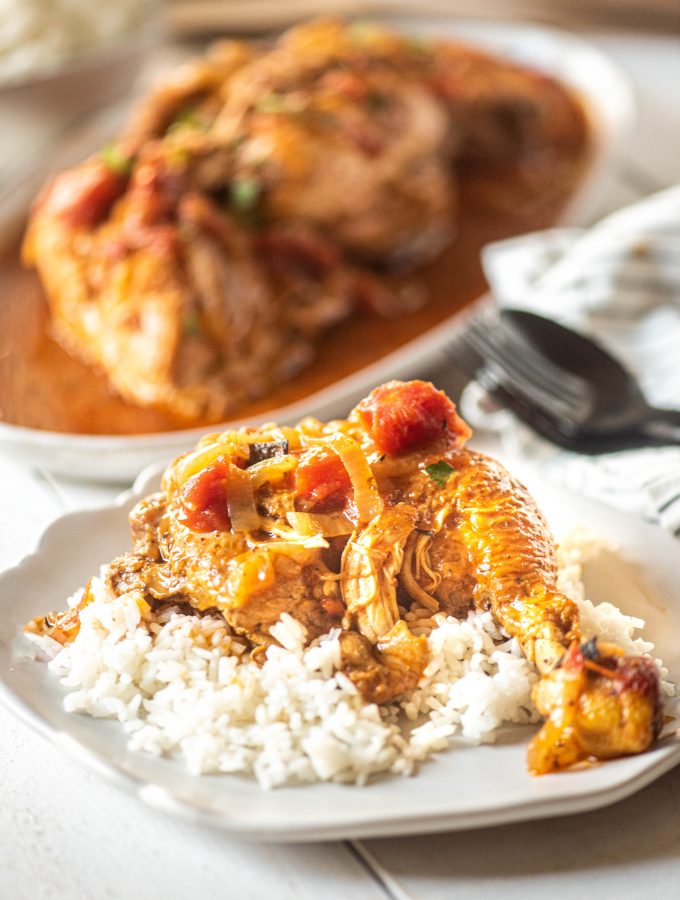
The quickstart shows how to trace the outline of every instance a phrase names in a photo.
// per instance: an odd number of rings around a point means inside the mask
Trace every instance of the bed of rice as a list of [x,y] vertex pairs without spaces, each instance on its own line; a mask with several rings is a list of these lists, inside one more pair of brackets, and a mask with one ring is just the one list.
[[[263,787],[326,780],[363,783],[375,772],[411,774],[419,762],[448,747],[455,736],[477,743],[494,741],[500,727],[507,723],[528,724],[539,719],[529,696],[537,677],[534,667],[523,658],[515,640],[507,640],[487,613],[472,613],[464,620],[412,611],[409,616],[413,630],[429,633],[431,660],[417,690],[401,703],[381,708],[363,701],[351,682],[340,671],[340,650],[337,632],[331,632],[304,650],[305,628],[285,614],[272,631],[282,647],[270,647],[262,667],[246,658],[243,646],[219,618],[189,616],[170,610],[154,621],[143,599],[133,592],[117,597],[97,578],[94,601],[82,611],[80,635],[64,649],[48,639],[41,639],[43,648],[54,656],[49,665],[69,690],[63,702],[67,711],[118,719],[129,734],[130,748],[158,755],[180,753],[193,773],[228,772],[252,773]],[[650,653],[654,645],[634,635],[645,622],[625,615],[609,603],[594,606],[584,596],[581,578],[582,563],[599,545],[589,534],[574,534],[559,548],[560,588],[579,603],[584,634],[616,642],[629,652]],[[664,681],[664,691],[670,696],[674,688]]]

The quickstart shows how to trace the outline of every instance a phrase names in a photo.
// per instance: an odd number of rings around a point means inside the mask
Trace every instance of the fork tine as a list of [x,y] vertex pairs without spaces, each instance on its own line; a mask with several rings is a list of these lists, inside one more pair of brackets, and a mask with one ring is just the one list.
[[[512,394],[523,405],[529,404],[554,421],[554,428],[566,428],[570,431],[575,428],[588,398],[584,396],[564,396],[556,379],[546,379],[518,363],[516,353],[496,353],[496,342],[487,336],[483,326],[478,327],[475,319],[472,324],[458,334],[449,344],[447,348],[449,355],[487,390],[497,393],[500,388],[503,395]],[[532,356],[537,357],[537,351],[532,347]]]
[[[558,445],[573,450],[578,449],[581,443],[570,420],[563,415],[557,415],[553,404],[549,407],[545,407],[542,396],[538,401],[534,393],[530,398],[517,382],[511,382],[500,370],[492,371],[466,341],[456,341],[456,362],[467,372],[493,397],[536,431]],[[584,447],[585,452],[589,452],[588,448]]]
[[461,334],[454,341],[445,348],[446,352],[454,361],[458,367],[462,369],[473,379],[477,381],[487,390],[492,391],[496,389],[497,381],[488,374],[486,362]]
[[582,403],[588,399],[590,391],[586,382],[577,376],[557,366],[512,327],[501,320],[498,324],[473,319],[468,331],[477,341],[487,356],[496,360],[509,372],[519,373],[521,371],[531,378],[540,379],[540,383],[557,395],[570,398],[574,403]]
[[[488,353],[484,365],[485,371],[495,382],[516,394],[520,394],[525,397],[526,401],[540,407],[551,414],[571,419],[574,405],[572,400],[559,396],[550,386],[542,384],[539,379],[532,375],[504,360],[499,360]],[[480,353],[485,351],[471,339],[472,346]]]
[[547,413],[575,423],[587,398],[564,396],[556,384],[545,381],[538,372],[526,368],[516,358],[514,354],[499,352],[493,340],[486,338],[480,338],[478,330],[470,328],[464,333],[464,339],[481,358],[485,360],[485,368],[497,384],[502,385],[510,392],[522,394],[528,402],[541,407]]
[[544,389],[532,378],[528,378],[521,371],[515,378],[515,373],[510,374],[496,362],[488,359],[471,338],[469,331],[463,331],[447,346],[447,351],[458,365],[464,369],[486,389],[493,392],[500,388],[506,393],[513,393],[525,402],[538,407],[552,416],[559,415],[563,418],[569,417],[570,405],[560,398],[556,398],[552,393]]

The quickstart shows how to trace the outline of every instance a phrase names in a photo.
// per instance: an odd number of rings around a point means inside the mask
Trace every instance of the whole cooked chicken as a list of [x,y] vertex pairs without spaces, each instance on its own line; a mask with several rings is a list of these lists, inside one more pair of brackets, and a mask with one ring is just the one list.
[[[222,41],[202,59],[178,70],[144,101],[113,146],[51,180],[34,205],[24,245],[24,260],[38,270],[50,307],[54,334],[69,352],[104,373],[119,396],[137,406],[159,409],[184,422],[218,421],[292,376],[312,359],[319,336],[358,307],[396,315],[407,301],[389,289],[381,272],[397,264],[403,272],[438,254],[456,233],[458,184],[470,164],[495,172],[513,165],[520,183],[526,174],[553,168],[546,185],[562,180],[562,164],[577,165],[588,142],[581,104],[553,79],[456,43],[414,40],[379,29],[320,19],[291,30],[270,46]],[[493,179],[489,193],[501,196]]]
[[[530,746],[529,765],[535,774],[554,771],[584,760],[641,752],[655,741],[661,726],[660,686],[656,667],[648,658],[625,656],[619,648],[581,635],[577,605],[558,590],[554,543],[547,524],[526,489],[495,460],[465,448],[470,431],[447,396],[427,382],[392,382],[375,389],[346,419],[325,424],[310,417],[294,428],[271,425],[209,435],[165,470],[161,492],[143,501],[131,514],[134,548],[107,568],[109,587],[117,596],[135,590],[141,601],[157,611],[167,605],[223,616],[228,626],[245,640],[255,659],[277,641],[275,625],[285,613],[303,625],[308,642],[334,629],[341,629],[342,670],[367,700],[382,704],[415,691],[429,660],[428,638],[411,630],[407,613],[415,609],[465,618],[471,609],[488,610],[506,635],[515,639],[542,676],[534,690],[535,704],[548,719]],[[78,634],[79,614],[91,599],[87,588],[74,609],[34,621],[29,628],[66,644]]]

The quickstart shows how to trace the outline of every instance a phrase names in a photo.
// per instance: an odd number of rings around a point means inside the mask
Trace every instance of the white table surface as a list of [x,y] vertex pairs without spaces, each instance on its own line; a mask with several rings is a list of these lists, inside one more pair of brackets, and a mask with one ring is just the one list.
[[[234,898],[311,898],[420,898],[487,898],[503,892],[507,900],[541,898],[680,898],[680,767],[624,803],[589,814],[454,834],[294,846],[245,844],[215,831],[200,829],[145,808],[65,756],[0,708],[0,900],[166,900]],[[640,104],[640,122],[627,147],[615,190],[608,196],[603,213],[680,180],[680,41],[676,38],[597,33],[589,37],[616,60],[633,80]],[[33,548],[43,528],[64,510],[110,501],[116,492],[107,487],[78,485],[0,459],[0,570],[13,564]]]

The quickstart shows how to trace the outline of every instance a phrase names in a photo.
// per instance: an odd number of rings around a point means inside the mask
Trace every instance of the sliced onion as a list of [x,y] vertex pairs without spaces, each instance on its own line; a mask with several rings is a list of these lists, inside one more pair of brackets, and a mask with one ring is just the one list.
[[177,488],[181,488],[189,479],[204,469],[220,457],[238,455],[243,456],[243,452],[238,453],[238,446],[234,444],[230,445],[223,443],[214,443],[200,448],[178,459],[171,470]]
[[253,488],[247,471],[230,464],[227,491],[227,505],[233,532],[246,532],[260,529],[263,525],[262,519],[256,508]]
[[344,513],[314,514],[293,511],[286,514],[286,518],[295,531],[304,536],[321,535],[325,537],[333,537],[350,534],[354,531],[354,526]]
[[301,437],[299,431],[295,428],[288,426],[266,426],[268,440],[283,441],[287,442],[291,451],[300,449],[301,445]]
[[252,485],[255,490],[266,482],[279,481],[289,472],[296,468],[298,461],[296,457],[289,454],[263,460],[250,466],[247,471]]
[[299,564],[304,566],[311,563],[317,558],[319,550],[328,548],[328,542],[321,535],[317,535],[304,538],[288,539],[284,536],[279,539],[252,543],[256,551],[263,547],[272,557],[277,555],[287,557],[294,560]]
[[383,510],[384,505],[379,493],[375,478],[362,449],[358,442],[349,436],[341,433],[336,433],[323,440],[324,444],[332,449],[340,458],[348,473],[354,492],[354,500],[360,523],[368,522]]

